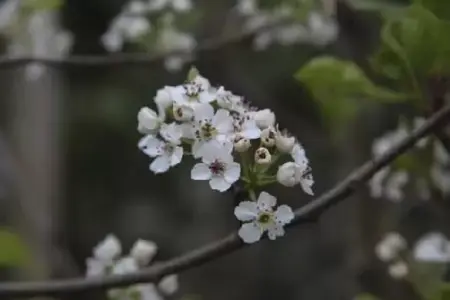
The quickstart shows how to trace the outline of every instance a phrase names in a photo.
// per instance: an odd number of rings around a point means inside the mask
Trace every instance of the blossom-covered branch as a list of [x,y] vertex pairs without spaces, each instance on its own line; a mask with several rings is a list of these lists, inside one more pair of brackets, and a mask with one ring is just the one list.
[[[174,258],[138,272],[118,276],[87,278],[34,282],[12,282],[0,284],[0,295],[1,299],[36,296],[50,296],[117,287],[146,282],[155,282],[167,275],[187,270],[219,258],[247,245],[242,242],[237,233],[232,233],[227,237]],[[441,126],[450,121],[450,106],[446,106],[429,118],[425,123],[395,145],[381,156],[367,162],[353,172],[346,178],[321,196],[295,211],[295,218],[289,225],[299,224],[318,217],[325,211],[353,193],[378,171],[393,162],[396,158],[410,149],[422,138],[428,135]]]
[[290,19],[284,19],[260,26],[252,30],[242,31],[237,33],[229,34],[216,38],[207,39],[201,43],[191,51],[181,50],[177,49],[152,55],[145,53],[124,53],[111,55],[107,56],[103,55],[75,55],[67,57],[56,58],[48,57],[26,56],[19,57],[0,56],[0,68],[4,68],[21,66],[33,63],[40,63],[49,66],[99,66],[122,65],[151,65],[160,62],[169,57],[176,56],[186,56],[187,60],[191,56],[199,53],[217,50],[228,45],[251,39],[258,34],[281,26],[285,26],[294,22]]

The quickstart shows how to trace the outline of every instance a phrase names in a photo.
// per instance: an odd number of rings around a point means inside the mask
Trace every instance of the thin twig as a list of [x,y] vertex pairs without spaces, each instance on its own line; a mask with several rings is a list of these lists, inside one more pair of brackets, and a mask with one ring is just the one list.
[[[135,273],[117,276],[90,278],[82,278],[36,282],[6,282],[0,285],[0,299],[36,296],[54,296],[71,293],[125,286],[138,283],[154,282],[166,275],[182,272],[221,257],[245,246],[235,232],[220,240],[181,255],[165,262],[160,263]],[[381,156],[365,163],[333,188],[321,196],[295,211],[295,218],[291,225],[296,225],[317,218],[328,209],[352,194],[378,171],[389,164],[402,154],[413,147],[418,140],[430,134],[437,128],[450,121],[450,104],[428,119],[425,124],[416,130]]]
[[291,19],[282,19],[258,27],[252,30],[244,30],[240,32],[231,34],[227,34],[218,38],[207,39],[201,42],[198,46],[191,50],[172,50],[155,54],[141,53],[124,53],[108,55],[77,55],[60,58],[36,57],[31,56],[19,57],[0,56],[0,68],[16,67],[32,63],[37,63],[44,64],[48,66],[58,67],[63,66],[102,66],[125,65],[147,65],[156,63],[173,56],[183,57],[189,60],[198,53],[205,52],[214,51],[231,44],[241,42],[252,38],[257,34],[291,24],[295,22]]

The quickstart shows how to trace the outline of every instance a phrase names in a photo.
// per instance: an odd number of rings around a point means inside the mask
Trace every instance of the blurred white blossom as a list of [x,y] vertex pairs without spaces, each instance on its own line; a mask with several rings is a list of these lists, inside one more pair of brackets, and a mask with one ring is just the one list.
[[414,246],[414,257],[417,261],[432,262],[439,262],[441,263],[450,262],[450,242],[442,233],[436,232],[431,232],[426,234],[419,239]]
[[375,247],[375,252],[377,256],[381,261],[388,262],[396,259],[401,251],[405,250],[407,246],[406,241],[399,233],[395,232],[388,232],[383,238]]

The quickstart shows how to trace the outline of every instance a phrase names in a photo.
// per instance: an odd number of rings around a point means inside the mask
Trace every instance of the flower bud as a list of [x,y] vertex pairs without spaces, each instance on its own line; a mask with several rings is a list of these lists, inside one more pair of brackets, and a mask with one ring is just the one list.
[[147,107],[142,107],[138,113],[138,131],[144,134],[149,134],[153,133],[158,130],[158,129],[160,125],[161,121],[159,117],[155,111]]
[[287,187],[292,187],[299,183],[298,168],[298,166],[293,162],[287,162],[285,163],[279,167],[277,174],[277,181],[281,184]]
[[268,149],[263,147],[261,147],[257,149],[255,153],[255,162],[258,164],[269,164],[271,161],[271,155]]
[[274,126],[275,122],[275,114],[269,109],[264,109],[258,111],[254,113],[254,118],[258,127],[262,129]]
[[275,145],[275,141],[276,133],[274,129],[275,128],[269,127],[267,128],[266,128],[261,131],[261,135],[260,137],[262,144],[266,147],[272,147]]
[[93,251],[94,255],[94,257],[104,262],[108,262],[113,260],[117,258],[120,254],[122,250],[120,242],[117,238],[117,237],[111,234],[110,234],[106,236],[106,237],[102,242],[95,247]]
[[183,122],[191,121],[192,120],[194,116],[194,112],[193,108],[185,105],[174,105],[173,108],[173,115],[175,120]]
[[238,152],[246,152],[251,146],[250,140],[243,137],[239,135],[238,134],[234,140],[234,149]]
[[275,137],[275,143],[278,150],[283,153],[290,153],[292,150],[294,146],[296,141],[295,137],[289,136],[278,131]]
[[160,282],[158,284],[158,289],[163,295],[168,296],[172,295],[177,291],[179,287],[178,282],[178,276],[174,274],[173,275],[169,275],[162,278]]
[[135,242],[130,252],[131,257],[135,259],[139,266],[144,266],[148,264],[153,258],[155,255],[157,251],[157,245],[153,242],[140,239]]

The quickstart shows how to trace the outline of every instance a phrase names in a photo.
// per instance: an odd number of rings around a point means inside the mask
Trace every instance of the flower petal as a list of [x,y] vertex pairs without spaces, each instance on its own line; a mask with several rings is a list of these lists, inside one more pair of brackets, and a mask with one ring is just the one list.
[[163,155],[156,158],[155,159],[150,165],[150,170],[157,174],[166,172],[169,169],[170,165],[170,157],[166,155]]
[[276,204],[276,198],[268,193],[263,191],[264,192],[261,192],[258,198],[257,203],[258,207],[262,210],[268,210],[273,208]]
[[214,117],[212,122],[215,126],[217,129],[219,133],[227,133],[232,131],[233,129],[233,121],[227,110],[223,109],[219,109]]
[[209,182],[211,188],[218,191],[223,192],[227,190],[231,187],[231,184],[226,181],[223,177],[213,177]]
[[252,223],[246,223],[242,225],[238,232],[238,234],[245,243],[253,243],[258,241],[261,237],[263,232],[261,228],[258,227],[255,223],[251,222]]
[[104,240],[95,247],[93,251],[94,255],[95,258],[104,262],[109,262],[113,260],[119,256],[121,252],[122,251],[120,242],[116,236],[112,234],[110,234],[106,236]]
[[174,274],[163,277],[158,284],[158,288],[164,295],[168,296],[172,295],[178,290],[179,286],[178,281],[178,276]]
[[175,147],[172,153],[171,158],[170,165],[173,166],[174,166],[180,163],[182,159],[183,155],[183,148],[178,146],[176,147]]
[[258,210],[257,205],[255,202],[251,201],[241,201],[237,207],[235,207],[234,213],[237,219],[241,221],[251,221],[257,218],[258,214]]
[[278,207],[275,213],[275,218],[278,223],[283,224],[287,224],[291,222],[294,217],[294,214],[292,210],[289,206],[285,205],[282,205]]
[[435,233],[430,233],[421,238],[416,244],[414,251],[414,255],[415,259],[419,261],[438,262],[450,262],[450,243],[444,235],[440,233],[434,232]]
[[240,177],[241,169],[240,164],[235,162],[231,162],[233,163],[229,163],[225,171],[224,176],[225,180],[229,183],[232,184],[237,181]]
[[154,157],[162,155],[164,152],[163,148],[165,144],[164,143],[164,142],[155,137],[151,136],[149,136],[146,140],[146,146],[143,150],[144,153],[151,157]]
[[191,179],[196,180],[207,180],[211,179],[212,175],[211,171],[208,165],[207,165],[203,163],[197,163],[193,168],[191,171]]
[[268,230],[268,237],[270,240],[274,240],[278,237],[284,236],[285,232],[283,227],[279,224],[274,224],[274,225],[269,227]]
[[204,103],[206,104],[199,104],[195,106],[194,116],[196,121],[201,121],[205,119],[212,119],[214,116],[214,109],[210,104]]

